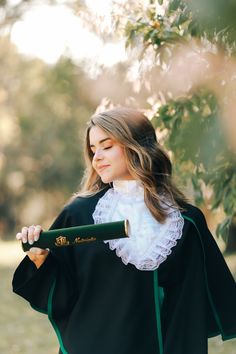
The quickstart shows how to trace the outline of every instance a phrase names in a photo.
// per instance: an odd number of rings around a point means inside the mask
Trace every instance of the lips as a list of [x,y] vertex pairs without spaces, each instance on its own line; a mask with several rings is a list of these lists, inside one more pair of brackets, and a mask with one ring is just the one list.
[[99,167],[98,166],[98,171],[101,172],[107,167],[111,166],[109,165],[103,165]]

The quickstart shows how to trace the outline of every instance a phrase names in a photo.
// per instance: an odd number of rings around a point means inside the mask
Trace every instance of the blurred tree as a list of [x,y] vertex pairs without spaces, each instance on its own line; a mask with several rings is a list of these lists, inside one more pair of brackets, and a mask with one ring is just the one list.
[[83,168],[82,133],[85,126],[85,122],[95,109],[96,105],[90,98],[89,87],[91,83],[82,70],[67,58],[63,58],[54,66],[48,66],[40,60],[28,60],[20,56],[6,38],[0,37],[0,72],[1,76],[0,95],[0,111],[1,115],[0,128],[0,182],[1,186],[0,203],[0,224],[2,237],[12,232],[16,224],[39,222],[45,223],[45,219],[52,217],[52,211],[59,210],[65,200],[65,196],[69,197],[73,191],[77,189]]

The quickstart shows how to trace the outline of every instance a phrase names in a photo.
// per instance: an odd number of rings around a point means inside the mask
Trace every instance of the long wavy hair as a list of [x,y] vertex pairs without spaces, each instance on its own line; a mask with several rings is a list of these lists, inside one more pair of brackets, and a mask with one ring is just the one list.
[[[187,202],[186,198],[182,192],[176,187],[172,179],[172,167],[171,162],[167,154],[157,140],[154,128],[148,118],[140,112],[129,108],[119,107],[104,112],[93,115],[87,124],[87,128],[85,134],[85,149],[84,151],[86,166],[85,172],[81,182],[81,187],[80,191],[76,193],[74,197],[83,196],[90,196],[110,186],[103,182],[100,177],[92,166],[93,154],[90,147],[89,135],[90,129],[94,126],[98,126],[107,133],[106,134],[123,146],[128,171],[134,178],[141,181],[144,188],[144,199],[146,205],[156,220],[163,223],[167,216],[165,205],[163,205],[163,201],[168,200],[168,205],[183,211],[183,202]],[[163,198],[163,196],[168,196],[168,198]]]

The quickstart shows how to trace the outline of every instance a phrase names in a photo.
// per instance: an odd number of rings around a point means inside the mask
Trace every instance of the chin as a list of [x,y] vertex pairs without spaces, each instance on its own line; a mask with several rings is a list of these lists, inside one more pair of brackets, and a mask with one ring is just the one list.
[[107,183],[107,184],[112,182],[113,180],[113,179],[108,177],[104,177],[100,176],[101,179],[103,183]]

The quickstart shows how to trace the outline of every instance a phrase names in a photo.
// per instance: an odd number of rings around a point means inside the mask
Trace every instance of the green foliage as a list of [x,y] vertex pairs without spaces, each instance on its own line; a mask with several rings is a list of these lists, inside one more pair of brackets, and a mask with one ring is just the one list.
[[[168,129],[167,148],[174,152],[178,156],[178,160],[182,163],[185,161],[191,160],[196,166],[202,164],[203,168],[207,169],[211,168],[212,162],[216,157],[220,149],[220,143],[216,126],[215,125],[217,113],[217,109],[215,97],[210,93],[208,93],[204,90],[190,97],[177,100],[171,100],[165,105],[161,106],[157,113],[158,117],[158,121],[157,125],[161,130]],[[210,136],[212,140],[208,140]],[[210,151],[212,155],[208,155]]]
[[158,14],[155,6],[149,8],[146,13],[134,20],[128,20],[125,29],[126,43],[126,47],[130,46],[132,49],[136,46],[138,41],[142,40],[144,51],[150,46],[153,46],[156,54],[160,56],[160,60],[163,61],[161,57],[167,53],[163,51],[163,47],[168,48],[172,48],[177,42],[184,42],[189,35],[188,27],[191,25],[190,13],[187,7],[182,4],[180,0],[176,0],[170,2],[170,3],[165,16]]
[[224,47],[229,46],[235,50],[236,30],[235,18],[236,14],[236,0],[197,0],[199,1],[191,0],[185,0],[186,5],[189,8],[193,15],[194,21],[199,24],[199,30],[202,36],[204,32],[205,34],[210,40],[216,41]]
[[[164,15],[160,15],[157,11],[157,7],[153,6],[151,1],[149,7],[144,13],[136,13],[136,18],[128,19],[125,30],[126,47],[135,47],[141,40],[145,49],[141,53],[140,59],[148,47],[152,46],[157,56],[159,56],[161,65],[165,61],[169,62],[172,55],[170,51],[181,43],[187,43],[191,38],[206,39],[231,54],[236,53],[236,27],[235,23],[236,7],[236,1],[227,1],[227,7],[224,0],[203,0],[197,1],[193,0],[189,1],[185,0],[170,0],[166,7]],[[168,51],[164,50],[168,47]]]
[[186,184],[190,179],[195,192],[195,200],[198,205],[205,201],[205,197],[202,188],[207,185],[212,188],[213,194],[208,202],[213,210],[222,205],[227,216],[224,222],[217,228],[217,235],[221,235],[225,240],[227,236],[228,226],[232,216],[236,213],[236,157],[228,149],[227,144],[219,126],[217,103],[215,96],[203,89],[190,97],[186,97],[178,100],[171,100],[165,105],[161,106],[153,119],[155,122],[155,126],[161,130],[167,130],[166,143],[166,148],[173,152],[174,156],[173,160],[174,165],[178,165],[178,175]]

